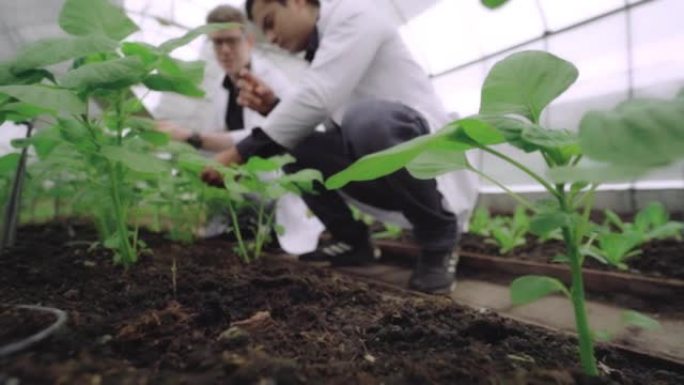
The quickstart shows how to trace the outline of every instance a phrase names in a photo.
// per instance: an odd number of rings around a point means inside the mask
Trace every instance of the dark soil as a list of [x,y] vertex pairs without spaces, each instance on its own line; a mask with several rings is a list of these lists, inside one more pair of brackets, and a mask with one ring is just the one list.
[[[672,240],[651,241],[642,247],[642,254],[627,260],[628,270],[622,271],[610,265],[604,264],[592,258],[586,258],[585,267],[594,269],[615,271],[663,278],[671,278],[684,280],[684,242]],[[508,257],[553,263],[552,259],[559,254],[563,254],[565,250],[564,245],[557,240],[539,244],[535,237],[529,236],[526,244],[502,256]],[[484,237],[472,234],[464,234],[461,241],[461,248],[467,251],[491,255],[500,255],[498,247],[487,242]]]
[[0,347],[17,342],[33,335],[45,329],[55,322],[56,318],[54,315],[43,312],[39,312],[7,306],[0,305]]
[[[153,235],[144,237],[154,252],[127,271],[111,264],[109,253],[101,250],[89,251],[88,245],[78,241],[94,240],[93,231],[80,227],[70,232],[64,226],[26,227],[19,233],[20,244],[0,257],[0,303],[41,304],[59,308],[69,313],[68,328],[34,349],[0,360],[0,384],[130,385],[211,384],[479,384],[487,385],[606,384],[684,385],[684,369],[657,361],[647,362],[610,349],[598,349],[599,361],[609,374],[595,381],[577,375],[576,342],[570,338],[457,306],[444,297],[423,298],[362,283],[323,269],[297,265],[283,260],[263,259],[246,267],[230,253],[231,245],[221,241],[204,241],[189,247],[173,244]],[[174,296],[171,268],[174,258],[177,264],[177,284]],[[14,328],[11,318],[0,326]]]

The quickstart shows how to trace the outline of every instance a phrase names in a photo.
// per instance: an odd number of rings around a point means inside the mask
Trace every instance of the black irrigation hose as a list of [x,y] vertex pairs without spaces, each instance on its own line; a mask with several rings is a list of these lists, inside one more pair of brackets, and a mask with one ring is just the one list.
[[48,327],[20,341],[8,344],[0,347],[0,357],[4,357],[25,349],[45,339],[58,330],[63,327],[67,319],[67,314],[65,311],[55,308],[30,305],[16,305],[0,304],[0,306],[4,306],[49,313],[53,314],[56,318],[55,322]]
[[[0,227],[2,231],[0,234],[0,254],[7,248],[13,246],[15,242],[17,228],[19,220],[19,215],[21,196],[24,178],[26,173],[26,164],[28,156],[28,146],[22,149],[20,160],[18,163],[11,189],[11,194],[9,199],[5,206],[5,210]],[[26,139],[30,138],[34,127],[31,122],[22,122],[27,128]]]

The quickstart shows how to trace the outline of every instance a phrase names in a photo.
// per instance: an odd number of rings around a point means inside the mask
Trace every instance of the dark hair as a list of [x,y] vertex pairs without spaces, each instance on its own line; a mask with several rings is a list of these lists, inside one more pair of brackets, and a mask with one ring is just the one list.
[[[252,10],[255,0],[247,0],[245,6],[247,16],[250,21],[253,21],[253,17]],[[307,3],[317,7],[320,7],[320,0],[307,0]],[[276,1],[281,4],[284,5],[286,4],[288,0],[264,0],[264,2],[268,3]]]
[[247,21],[243,12],[239,9],[235,7],[228,5],[221,5],[216,7],[210,11],[206,18],[206,23],[237,23],[245,25]]

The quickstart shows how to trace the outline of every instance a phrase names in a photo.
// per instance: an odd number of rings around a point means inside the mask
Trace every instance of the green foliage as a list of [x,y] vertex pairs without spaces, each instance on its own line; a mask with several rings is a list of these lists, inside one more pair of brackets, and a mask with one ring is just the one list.
[[585,115],[580,123],[579,138],[583,152],[586,156],[595,160],[615,165],[640,168],[665,166],[670,164],[684,156],[684,134],[679,127],[684,118],[684,100],[678,99],[669,101],[663,100],[651,100],[635,99],[623,103],[612,111],[596,112],[590,112]]
[[118,42],[104,36],[94,35],[95,36],[51,38],[38,41],[23,48],[15,59],[10,64],[11,71],[15,74],[19,74],[25,71],[40,68],[70,60],[99,53],[112,52],[117,48]]
[[484,6],[488,8],[493,9],[500,7],[505,4],[508,0],[481,0],[481,2]]
[[[274,226],[274,217],[275,211],[266,209],[269,203],[276,200],[288,192],[299,193],[303,191],[312,192],[314,182],[322,183],[322,176],[318,170],[303,170],[293,174],[285,175],[279,171],[283,166],[294,161],[293,157],[286,155],[265,159],[258,157],[252,157],[242,166],[234,165],[230,167],[216,166],[217,170],[224,176],[224,186],[231,198],[226,204],[232,220],[233,229],[238,241],[237,252],[245,262],[251,262],[261,255],[264,244],[268,241]],[[251,229],[241,228],[238,219],[239,210],[247,210],[256,214],[256,221],[255,228]],[[244,235],[246,231],[251,231],[254,235],[252,242],[246,242]]]
[[530,226],[530,222],[523,206],[517,206],[514,215],[511,217],[502,216],[494,218],[489,227],[489,232],[492,238],[486,240],[486,242],[496,244],[499,248],[499,254],[506,254],[518,247],[526,245],[526,236]]
[[513,305],[522,305],[537,301],[537,300],[554,293],[562,293],[569,297],[570,297],[570,293],[563,283],[554,278],[542,276],[525,276],[515,279],[511,284],[510,289],[511,301]]
[[118,41],[123,39],[139,29],[121,8],[115,6],[106,0],[66,0],[59,16],[59,25],[66,32],[72,35],[79,36],[83,36],[102,35]]
[[[153,122],[132,115],[143,109],[141,101],[131,95],[129,87],[142,83],[155,90],[172,91],[191,96],[201,96],[204,92],[198,87],[204,75],[204,64],[200,62],[186,62],[169,57],[170,52],[209,31],[235,27],[231,24],[202,26],[177,39],[173,39],[157,47],[141,43],[120,41],[139,29],[126,15],[124,11],[105,0],[66,0],[59,16],[59,24],[69,37],[44,39],[24,47],[14,59],[0,65],[0,122],[7,120],[21,121],[39,117],[54,125],[31,138],[14,142],[19,147],[34,146],[40,161],[31,171],[70,188],[52,188],[50,194],[80,191],[77,205],[94,218],[100,235],[100,244],[114,251],[114,260],[125,265],[133,263],[144,246],[138,239],[136,219],[129,216],[132,206],[147,194],[149,186],[170,186],[169,191],[187,193],[183,189],[193,185],[183,177],[172,179],[170,165],[156,157],[153,151],[169,142],[169,136],[155,131]],[[156,200],[166,199],[174,214],[188,208],[185,202],[169,193]],[[74,59],[72,67],[58,79],[45,67]],[[95,98],[104,110],[101,116],[91,116],[88,105]],[[45,171],[41,164],[50,166],[52,174]],[[47,78],[53,85],[41,84]]]
[[59,79],[60,85],[63,87],[80,91],[91,91],[102,89],[116,90],[139,83],[143,78],[147,71],[142,61],[136,57],[128,57],[124,58],[86,64],[71,71]]
[[[462,152],[472,149],[479,149],[514,165],[546,189],[556,204],[538,211],[530,225],[533,232],[544,237],[562,235],[567,250],[562,260],[570,265],[573,280],[570,291],[577,321],[582,366],[588,374],[594,375],[598,373],[593,350],[592,334],[587,321],[581,269],[585,254],[590,252],[594,240],[607,251],[605,259],[617,263],[630,255],[631,236],[599,235],[589,219],[597,184],[620,177],[633,177],[684,158],[684,97],[673,100],[636,100],[625,102],[612,111],[587,113],[581,121],[579,133],[541,127],[539,123],[543,109],[572,85],[578,76],[578,71],[571,63],[545,52],[527,51],[511,55],[494,66],[483,84],[480,115],[454,121],[435,134],[420,137],[384,151],[364,157],[326,181],[327,188],[339,188],[350,182],[375,179],[404,167],[419,169],[418,177],[432,177],[453,169],[474,169],[463,160]],[[503,141],[528,153],[537,152],[549,168],[547,175],[540,175],[519,162],[497,150],[495,146]],[[539,290],[536,284],[515,286],[516,296],[526,290]],[[513,195],[527,207],[534,207],[522,197]],[[414,161],[427,158],[429,166],[419,163],[414,167]],[[542,288],[558,287],[545,280]],[[585,158],[593,160],[594,164],[579,164]],[[649,221],[640,218],[640,223]]]
[[487,209],[482,207],[479,207],[474,210],[469,225],[469,232],[480,236],[489,237],[491,233],[490,225],[491,221],[490,213]]
[[482,88],[480,113],[485,115],[489,114],[494,115],[516,114],[524,117],[535,123],[538,123],[542,110],[551,102],[571,86],[577,80],[578,72],[574,65],[549,53],[537,51],[529,51],[511,55],[494,66],[489,73]]
[[40,85],[7,85],[5,86],[0,86],[0,94],[5,94],[18,100],[32,105],[42,107],[50,111],[54,114],[61,112],[77,115],[85,112],[85,104],[78,96],[67,90],[55,87]]

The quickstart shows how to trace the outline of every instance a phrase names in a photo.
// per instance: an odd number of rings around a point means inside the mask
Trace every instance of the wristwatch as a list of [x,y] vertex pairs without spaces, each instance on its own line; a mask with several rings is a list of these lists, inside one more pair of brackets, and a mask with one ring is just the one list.
[[201,149],[203,146],[203,141],[201,135],[197,132],[193,132],[185,141],[196,149]]

